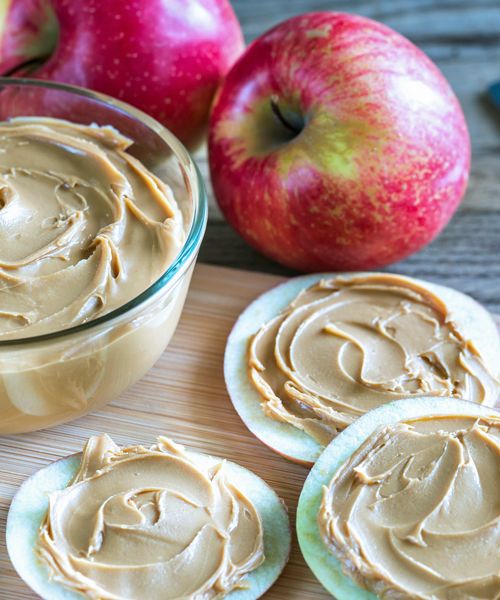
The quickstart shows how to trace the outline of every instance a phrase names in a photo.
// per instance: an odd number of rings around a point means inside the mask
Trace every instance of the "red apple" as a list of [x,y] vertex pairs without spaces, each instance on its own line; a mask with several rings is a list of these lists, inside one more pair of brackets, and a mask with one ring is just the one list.
[[147,112],[167,126],[187,145],[194,146],[203,135],[212,99],[223,77],[244,47],[239,24],[228,0],[10,0],[5,12],[0,43],[0,73],[11,72],[24,63],[40,56],[46,59],[28,74],[32,77],[80,85],[121,99]]
[[209,154],[212,182],[219,205],[229,222],[255,248],[284,265],[306,271],[370,269],[399,260],[431,241],[447,223],[465,192],[470,162],[470,142],[463,114],[451,87],[430,59],[407,39],[378,22],[356,15],[324,12],[307,14],[287,20],[254,41],[228,74],[215,103],[210,120]]

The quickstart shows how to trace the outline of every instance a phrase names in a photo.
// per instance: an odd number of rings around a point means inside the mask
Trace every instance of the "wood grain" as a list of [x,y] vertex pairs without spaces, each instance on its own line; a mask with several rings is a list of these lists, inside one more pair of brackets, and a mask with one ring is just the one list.
[[[500,3],[495,0],[378,0],[272,0],[231,0],[240,21],[248,43],[266,30],[286,18],[308,11],[333,10],[357,13],[382,21],[409,38],[434,60],[451,83],[463,107],[470,130],[473,154],[470,182],[466,196],[457,214],[445,231],[432,245],[403,262],[390,266],[392,270],[441,282],[471,293],[491,310],[500,311],[500,111],[496,111],[486,98],[485,90],[494,80],[500,80]],[[210,193],[210,215],[208,231],[201,252],[201,259],[210,263],[283,274],[290,272],[258,254],[239,238],[223,220]],[[209,180],[205,148],[195,155],[208,183]]]

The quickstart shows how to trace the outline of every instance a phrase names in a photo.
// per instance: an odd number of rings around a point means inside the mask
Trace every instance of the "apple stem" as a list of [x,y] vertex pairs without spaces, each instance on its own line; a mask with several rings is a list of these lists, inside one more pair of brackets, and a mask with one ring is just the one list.
[[272,95],[270,101],[271,108],[273,113],[285,128],[294,133],[295,135],[299,134],[302,128],[297,126],[293,123],[286,119],[279,107],[279,99],[277,95]]

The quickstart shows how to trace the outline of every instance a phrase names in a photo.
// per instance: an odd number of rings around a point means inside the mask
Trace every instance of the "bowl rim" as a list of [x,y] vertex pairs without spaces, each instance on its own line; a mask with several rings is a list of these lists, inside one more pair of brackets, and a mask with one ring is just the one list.
[[[144,112],[124,102],[105,94],[74,85],[30,78],[0,77],[0,87],[35,87],[58,90],[101,102],[141,122],[156,133],[173,151],[182,166],[187,170],[194,172],[197,188],[197,192],[193,206],[193,217],[184,243],[178,254],[161,276],[142,292],[121,306],[99,317],[68,328],[34,336],[0,340],[0,348],[9,346],[28,345],[73,335],[98,327],[121,316],[150,299],[161,289],[176,282],[192,263],[202,242],[208,220],[208,203],[205,184],[199,168],[186,148],[175,135],[158,121]],[[191,182],[187,182],[191,188]]]

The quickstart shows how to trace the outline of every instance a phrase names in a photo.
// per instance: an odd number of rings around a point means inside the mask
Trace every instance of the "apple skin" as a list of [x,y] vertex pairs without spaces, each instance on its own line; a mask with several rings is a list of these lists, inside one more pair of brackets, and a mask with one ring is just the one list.
[[[350,14],[322,12],[305,14],[283,22],[253,42],[229,72],[215,102],[210,119],[209,158],[213,189],[223,214],[243,238],[262,253],[284,265],[303,271],[372,269],[400,260],[430,242],[447,224],[465,192],[470,164],[470,140],[461,107],[445,78],[426,55],[400,34],[373,20]],[[302,128],[297,135],[284,127],[270,107],[273,98],[283,119],[295,129]]]
[[[48,59],[29,73],[30,77],[68,83],[92,89],[121,99],[143,110],[164,124],[189,147],[197,146],[204,134],[213,97],[224,76],[243,49],[243,38],[239,24],[228,0],[12,0],[6,13],[1,46],[4,50],[0,67],[12,69],[15,57],[31,59],[35,53],[32,48],[35,40],[41,43],[47,27],[33,28],[41,13],[57,23],[60,32],[57,41],[52,27],[50,40],[46,40],[44,52],[53,50]],[[14,20],[18,24],[17,31],[8,25]],[[31,43],[22,47],[27,37]]]

